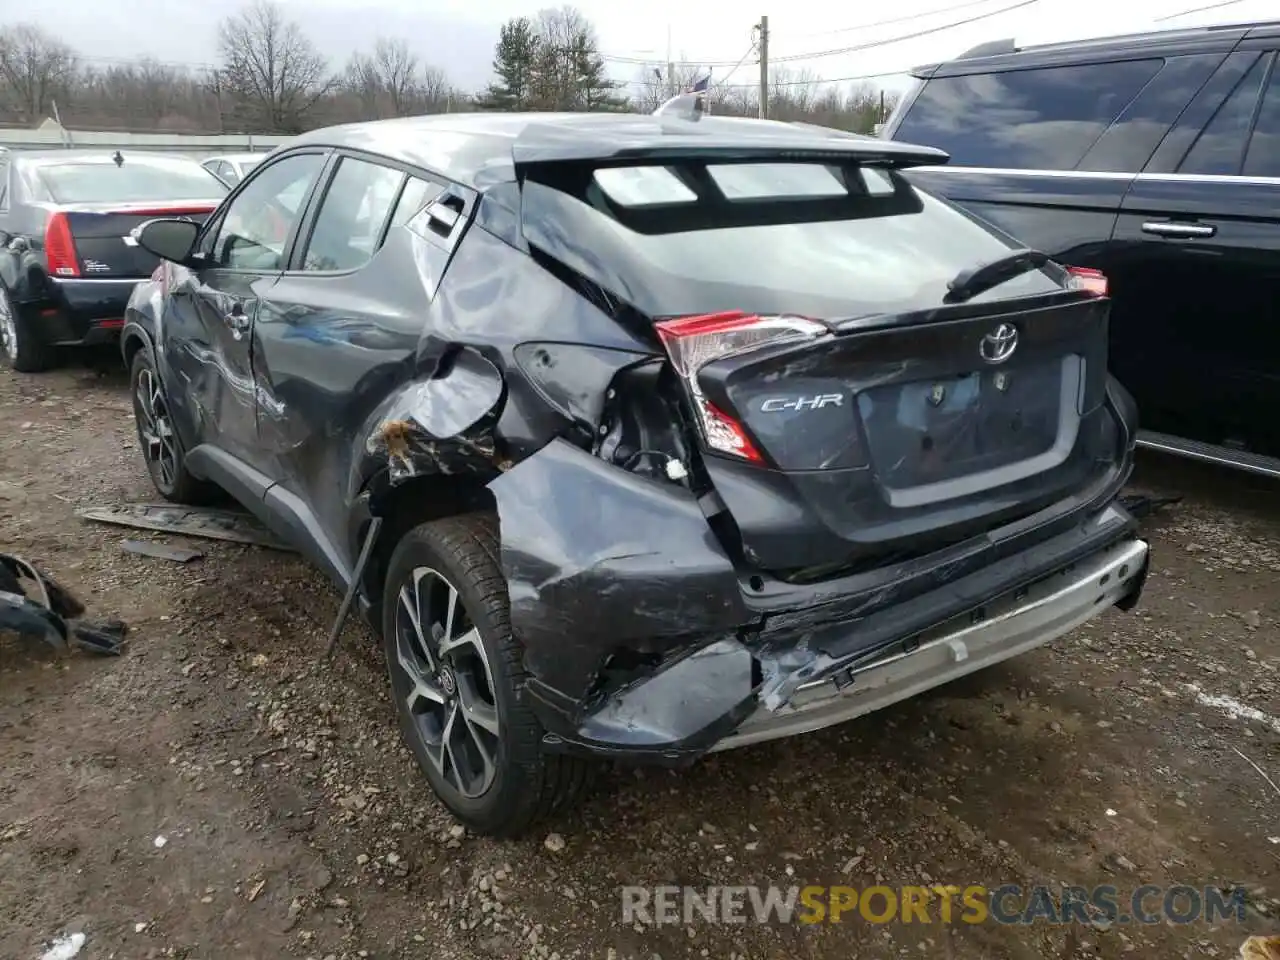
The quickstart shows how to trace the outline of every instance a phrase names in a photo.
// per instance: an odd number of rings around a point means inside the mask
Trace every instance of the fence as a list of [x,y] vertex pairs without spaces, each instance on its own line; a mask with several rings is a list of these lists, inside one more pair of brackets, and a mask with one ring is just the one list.
[[65,147],[111,151],[143,150],[181,153],[196,156],[209,156],[218,154],[268,151],[290,139],[286,136],[265,136],[238,134],[220,135],[198,135],[67,130],[51,119],[33,129],[0,129],[0,147],[12,150],[35,149],[57,149]]

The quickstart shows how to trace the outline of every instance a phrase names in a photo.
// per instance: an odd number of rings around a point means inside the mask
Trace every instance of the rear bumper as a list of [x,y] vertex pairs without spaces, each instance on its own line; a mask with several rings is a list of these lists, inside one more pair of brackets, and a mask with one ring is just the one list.
[[982,620],[975,622],[972,616],[958,616],[918,637],[914,649],[887,653],[882,659],[841,671],[836,677],[802,683],[789,702],[773,711],[759,705],[735,731],[710,748],[719,751],[804,733],[859,717],[1051,642],[1113,606],[1135,602],[1142,589],[1148,562],[1149,545],[1139,539],[1129,539],[1108,547],[1081,562],[985,607]]
[[127,304],[140,279],[59,279],[49,278],[50,295],[49,302],[34,308],[37,325],[46,342],[55,345],[91,345],[112,343],[119,337]]
[[525,648],[526,688],[552,749],[669,765],[686,764],[709,752],[811,729],[860,715],[1049,641],[1116,604],[1128,610],[1141,594],[1147,567],[1147,545],[1136,538],[1134,520],[1113,500],[1127,473],[1127,461],[1085,498],[993,531],[917,570],[880,571],[793,592],[782,607],[749,603],[753,588],[723,553],[691,496],[638,479],[558,440],[490,484],[499,511],[503,565],[511,598],[511,627]]

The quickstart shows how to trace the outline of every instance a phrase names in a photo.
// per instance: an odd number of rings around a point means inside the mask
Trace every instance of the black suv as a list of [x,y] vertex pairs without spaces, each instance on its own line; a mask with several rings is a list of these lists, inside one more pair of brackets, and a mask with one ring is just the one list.
[[588,757],[685,764],[708,752],[818,728],[877,708],[1046,642],[1114,605],[1130,607],[1142,589],[1148,551],[1116,497],[1133,464],[1134,405],[1106,372],[1107,304],[1095,272],[1067,270],[909,184],[899,170],[946,160],[937,150],[757,121],[672,116],[457,114],[322,129],[293,140],[251,173],[203,226],[164,218],[137,228],[139,243],[168,262],[131,300],[124,337],[140,441],[156,486],[169,500],[196,502],[221,487],[312,558],[365,613],[383,641],[403,732],[432,786],[456,816],[482,832],[517,833],[576,792]]
[[1141,444],[1280,477],[1280,132],[1280,22],[1178,30],[1018,49],[1011,40],[982,45],[957,60],[916,70],[918,83],[887,123],[883,136],[939,146],[952,156],[948,166],[912,174],[913,181],[954,201],[1064,263],[1098,268],[1107,275],[1113,300],[1110,355],[1113,372],[1135,396],[1142,416]]

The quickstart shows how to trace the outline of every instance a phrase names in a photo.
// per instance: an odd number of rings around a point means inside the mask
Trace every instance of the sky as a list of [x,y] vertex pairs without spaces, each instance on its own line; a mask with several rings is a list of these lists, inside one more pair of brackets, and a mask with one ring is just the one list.
[[[911,82],[903,73],[913,66],[953,57],[982,42],[1012,37],[1020,44],[1060,41],[1153,29],[1266,19],[1280,16],[1276,0],[1249,0],[1160,22],[1156,19],[1216,2],[1210,0],[901,0],[880,4],[837,4],[831,0],[790,0],[775,7],[766,0],[745,4],[736,0],[578,0],[575,4],[594,24],[612,76],[619,81],[634,81],[645,68],[627,60],[674,60],[711,64],[713,82],[733,85],[754,83],[759,71],[750,58],[734,71],[733,67],[750,49],[752,27],[762,13],[770,16],[770,60],[831,82],[847,77],[869,77],[867,82],[896,92]],[[488,82],[499,25],[510,17],[533,14],[546,3],[531,0],[407,0],[279,0],[337,69],[355,49],[371,47],[378,35],[404,37],[421,60],[443,68],[457,87],[474,91]],[[57,18],[41,18],[41,24],[78,49],[87,60],[101,64],[147,56],[164,61],[207,65],[217,60],[216,34],[218,21],[239,8],[241,0],[57,0]],[[28,19],[34,9],[28,0],[0,0],[0,24]],[[950,23],[980,17],[976,21],[945,30]],[[847,51],[818,57],[812,54],[843,49]],[[846,49],[871,43],[880,45],[862,50]],[[925,34],[884,44],[911,34]]]

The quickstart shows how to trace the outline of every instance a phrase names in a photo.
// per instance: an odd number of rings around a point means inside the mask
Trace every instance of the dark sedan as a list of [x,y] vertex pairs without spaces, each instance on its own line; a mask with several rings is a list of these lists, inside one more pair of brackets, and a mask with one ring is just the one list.
[[225,185],[193,159],[155,154],[79,150],[0,152],[0,356],[19,372],[37,372],[55,365],[63,347],[108,343],[118,338],[128,300],[136,283],[152,274],[160,260],[138,246],[129,234],[133,227],[156,216],[186,217],[200,223],[228,192]]

